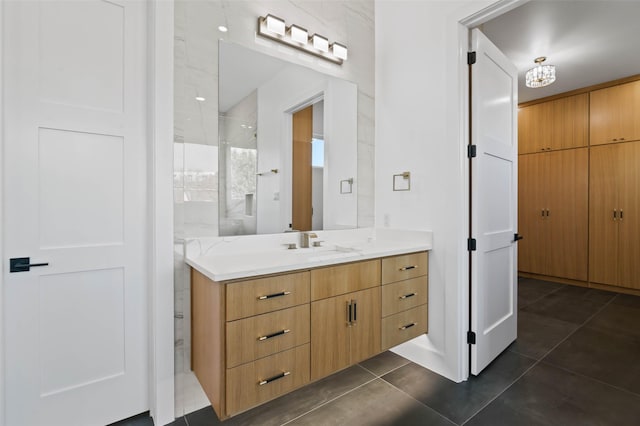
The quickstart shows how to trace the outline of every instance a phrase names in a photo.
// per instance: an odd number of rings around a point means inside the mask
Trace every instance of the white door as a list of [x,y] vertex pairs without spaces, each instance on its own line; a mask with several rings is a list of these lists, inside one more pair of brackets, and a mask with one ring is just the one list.
[[[85,0],[81,1],[3,1],[4,89],[4,210],[4,276],[6,419],[7,426],[102,425],[148,410],[148,339],[146,243],[147,238],[146,209],[145,56],[146,2],[118,0]],[[9,258],[28,258],[33,263],[49,263],[26,271],[10,272]]]
[[477,146],[477,156],[471,160],[471,182],[472,205],[471,216],[472,236],[476,241],[476,250],[471,252],[471,331],[475,333],[475,344],[471,344],[471,374],[478,374],[517,337],[517,250],[514,235],[517,231],[517,70],[501,52],[478,30],[474,29],[472,33],[472,45],[476,55],[476,63],[471,66],[472,144]]

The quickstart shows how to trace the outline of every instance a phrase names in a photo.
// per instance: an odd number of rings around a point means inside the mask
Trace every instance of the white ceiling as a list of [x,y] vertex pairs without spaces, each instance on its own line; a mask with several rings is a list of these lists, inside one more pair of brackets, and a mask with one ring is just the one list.
[[[519,76],[519,102],[524,102],[640,73],[640,0],[610,0],[606,1],[576,0],[533,0],[482,25],[482,30],[487,36],[517,67]],[[524,80],[525,72],[534,66],[533,60],[540,56],[547,56],[546,63],[556,65],[556,82],[544,88],[532,89],[525,87]]]

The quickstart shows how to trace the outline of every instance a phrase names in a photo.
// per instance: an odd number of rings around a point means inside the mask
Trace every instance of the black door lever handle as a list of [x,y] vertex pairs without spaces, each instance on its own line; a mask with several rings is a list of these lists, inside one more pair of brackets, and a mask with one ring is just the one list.
[[30,263],[30,257],[24,257],[20,258],[10,258],[10,273],[19,272],[23,272],[30,271],[30,268],[33,267],[48,266],[48,263]]
[[514,234],[514,238],[513,242],[517,242],[517,241],[522,239],[525,238],[517,233]]

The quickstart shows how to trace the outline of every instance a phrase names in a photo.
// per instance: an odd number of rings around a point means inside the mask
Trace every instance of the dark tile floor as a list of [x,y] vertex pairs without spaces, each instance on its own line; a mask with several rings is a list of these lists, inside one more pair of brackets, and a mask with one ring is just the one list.
[[[630,296],[522,278],[519,282],[519,304],[518,339],[479,376],[457,384],[392,353],[387,352],[224,422],[226,426],[247,425],[496,425],[640,425],[640,297]],[[209,426],[222,424],[209,407],[177,419],[172,425],[187,426]],[[141,416],[123,425],[134,426],[150,425]]]

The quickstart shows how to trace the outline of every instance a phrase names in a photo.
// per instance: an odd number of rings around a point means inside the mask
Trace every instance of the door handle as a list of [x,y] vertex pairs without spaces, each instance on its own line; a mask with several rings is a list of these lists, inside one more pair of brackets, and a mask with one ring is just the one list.
[[514,238],[513,242],[516,242],[524,238],[524,237],[520,235],[517,233],[514,234]]
[[30,257],[24,257],[20,258],[10,258],[10,273],[19,272],[25,272],[30,271],[30,267],[35,267],[48,266],[50,263],[30,263]]

